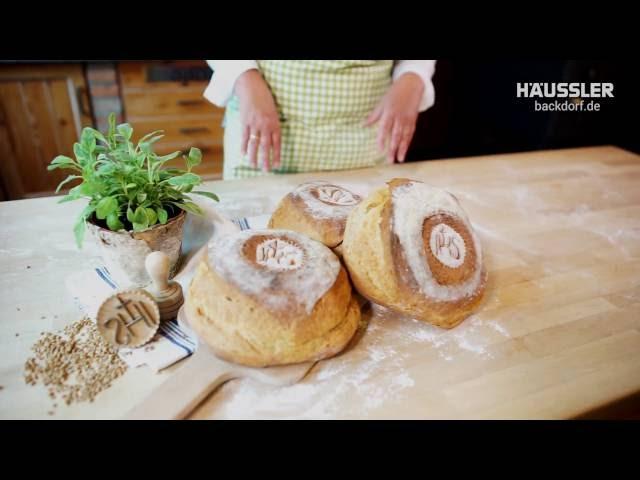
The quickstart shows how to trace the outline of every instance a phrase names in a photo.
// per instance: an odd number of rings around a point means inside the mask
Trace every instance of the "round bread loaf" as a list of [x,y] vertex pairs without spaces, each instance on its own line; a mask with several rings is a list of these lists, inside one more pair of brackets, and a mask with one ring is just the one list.
[[342,187],[323,181],[302,183],[280,201],[269,222],[269,228],[287,229],[302,233],[332,249],[342,242],[346,221],[349,214],[357,204],[361,201],[361,197]]
[[359,305],[353,295],[347,273],[334,253],[324,245],[296,232],[264,229],[243,231],[219,238],[208,245],[207,254],[198,266],[185,305],[190,324],[199,337],[221,358],[239,364],[261,367],[290,364],[323,359],[335,355],[345,347],[356,331],[360,317]]
[[481,246],[462,207],[454,196],[447,192],[418,181],[406,179],[394,179],[362,201],[352,212],[347,221],[342,248],[342,255],[355,287],[362,295],[379,304],[417,319],[445,328],[452,328],[469,316],[481,299],[486,285],[487,275],[483,265]]

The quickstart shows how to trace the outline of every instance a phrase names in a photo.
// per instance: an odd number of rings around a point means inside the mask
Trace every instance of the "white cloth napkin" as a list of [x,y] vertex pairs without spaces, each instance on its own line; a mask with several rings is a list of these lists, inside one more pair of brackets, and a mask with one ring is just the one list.
[[[163,322],[154,338],[144,346],[134,349],[119,349],[119,355],[129,366],[134,368],[142,365],[146,365],[156,372],[168,367],[193,353],[197,347],[197,339],[189,329],[174,320],[167,322]],[[97,312],[103,301],[118,289],[124,289],[128,285],[120,285],[105,267],[99,267],[92,270],[85,270],[74,273],[65,279],[66,286],[78,307],[83,313],[95,321]],[[204,219],[192,221],[185,228],[185,239],[183,249],[186,259],[193,257],[196,250],[206,243],[211,236],[212,229],[209,223],[216,220],[208,215]],[[234,223],[243,230],[251,228],[265,228],[271,215],[262,215],[256,217],[233,219]],[[178,280],[186,293],[190,278],[187,274]],[[188,265],[188,261],[182,261],[185,269]]]

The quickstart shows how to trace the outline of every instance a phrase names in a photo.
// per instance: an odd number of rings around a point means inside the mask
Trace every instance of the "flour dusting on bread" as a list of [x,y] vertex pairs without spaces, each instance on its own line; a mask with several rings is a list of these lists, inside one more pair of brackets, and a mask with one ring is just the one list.
[[[327,247],[300,234],[286,230],[264,229],[266,230],[247,230],[231,235],[221,237],[211,242],[208,247],[208,259],[211,267],[223,278],[244,293],[259,298],[270,308],[281,310],[291,308],[292,301],[303,307],[308,314],[312,311],[316,303],[334,284],[340,270],[340,261]],[[245,243],[257,235],[268,239],[259,244],[255,251],[255,258],[248,257],[244,250]],[[285,262],[294,262],[285,269],[280,262]],[[278,268],[264,268],[264,264],[273,267],[277,264]],[[263,251],[262,246],[268,247]],[[273,250],[274,245],[279,245]]]
[[264,240],[264,241],[257,245],[256,250],[256,262],[261,265],[273,270],[292,270],[300,267],[303,260],[303,253],[301,248],[285,240],[275,238]]
[[334,218],[339,219],[346,218],[351,211],[361,200],[360,196],[344,188],[322,181],[317,181],[300,184],[291,194],[300,197],[303,201],[307,210],[314,216],[320,218]]
[[[402,247],[404,256],[411,272],[422,293],[431,298],[444,301],[456,300],[473,294],[482,282],[482,256],[480,243],[470,224],[466,215],[455,198],[449,193],[421,182],[411,181],[392,188],[392,229]],[[465,282],[455,285],[441,285],[434,278],[426,258],[426,254],[423,244],[423,225],[426,218],[443,213],[460,219],[469,232],[473,240],[473,247],[476,253],[476,262],[474,274]],[[445,228],[442,237],[438,237],[440,224],[432,230],[431,241],[431,250],[439,261],[448,267],[455,268],[463,264],[466,253],[466,248],[460,234],[446,224],[442,224]]]

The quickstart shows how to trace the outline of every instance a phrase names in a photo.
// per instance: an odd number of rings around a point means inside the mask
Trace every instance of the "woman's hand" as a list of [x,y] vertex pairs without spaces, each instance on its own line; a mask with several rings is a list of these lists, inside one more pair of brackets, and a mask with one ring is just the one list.
[[384,152],[385,148],[388,142],[387,158],[389,163],[394,163],[395,159],[403,163],[414,132],[420,104],[425,86],[421,78],[413,73],[405,73],[395,80],[387,93],[367,119],[366,124],[368,126],[380,121],[377,140],[380,151]]
[[269,159],[273,158],[271,167],[276,168],[280,166],[281,136],[278,114],[274,99],[267,84],[258,70],[252,68],[239,76],[235,83],[234,90],[240,101],[240,116],[243,134],[241,143],[242,155],[248,154],[251,165],[256,168],[260,165],[265,172],[270,170]]

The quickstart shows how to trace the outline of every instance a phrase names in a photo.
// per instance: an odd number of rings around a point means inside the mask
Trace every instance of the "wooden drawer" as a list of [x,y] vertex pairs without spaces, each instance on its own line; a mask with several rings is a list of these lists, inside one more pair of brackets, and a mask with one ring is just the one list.
[[[128,62],[119,64],[119,68],[126,119],[133,127],[136,141],[145,134],[158,130],[163,130],[165,135],[155,146],[155,151],[162,155],[177,151],[188,152],[191,147],[199,147],[203,154],[202,164],[195,168],[194,172],[208,179],[221,178],[223,158],[223,130],[222,125],[224,110],[214,106],[202,96],[208,82],[204,77],[203,67],[208,68],[204,61],[164,61],[162,62]],[[169,81],[172,76],[180,77],[188,68],[199,68],[200,73],[195,80]],[[178,158],[168,164],[173,166],[184,167],[182,160]],[[175,71],[165,70],[176,67]]]
[[177,120],[172,120],[160,118],[151,120],[138,120],[132,123],[135,134],[135,141],[146,134],[158,130],[164,130],[164,137],[158,142],[157,146],[167,143],[171,143],[190,144],[196,142],[203,142],[208,143],[212,142],[216,145],[222,145],[224,130],[221,125],[222,121],[222,117],[216,113],[208,118],[196,118],[188,117]]
[[144,117],[168,115],[196,115],[207,116],[220,115],[220,109],[215,107],[203,97],[203,90],[190,88],[186,90],[168,91],[164,92],[148,91],[125,92],[124,96],[124,100],[127,118],[132,122],[138,117]]
[[[212,73],[206,62],[201,60],[186,61],[125,62],[121,62],[118,66],[122,85],[125,90],[129,89],[142,88],[149,90],[160,90],[169,88],[172,89],[191,86],[197,86],[204,90],[210,80]],[[175,69],[175,75],[165,75],[163,79],[157,76],[158,70]],[[193,68],[200,70],[199,74],[195,77],[189,74],[188,70]]]

